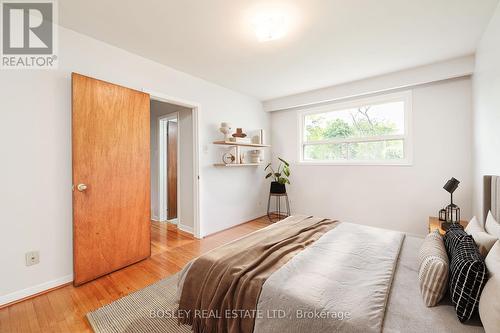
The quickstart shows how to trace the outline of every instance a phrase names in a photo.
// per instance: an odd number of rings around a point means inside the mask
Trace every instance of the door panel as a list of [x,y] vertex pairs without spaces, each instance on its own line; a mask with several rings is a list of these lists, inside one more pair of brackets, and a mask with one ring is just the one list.
[[168,212],[167,217],[169,220],[177,217],[177,163],[178,153],[177,149],[178,131],[178,126],[177,122],[168,121],[168,135],[167,133],[168,141],[168,154],[167,170],[168,208]]
[[[148,257],[150,253],[150,101],[148,94],[73,73],[72,78],[72,123],[73,167],[73,235],[74,257],[74,284],[79,285]],[[78,189],[78,184],[86,184],[86,190]]]

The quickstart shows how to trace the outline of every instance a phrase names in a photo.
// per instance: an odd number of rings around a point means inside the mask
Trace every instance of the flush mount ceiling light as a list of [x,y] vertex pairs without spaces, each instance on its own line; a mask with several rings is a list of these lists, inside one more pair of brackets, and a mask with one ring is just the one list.
[[265,12],[261,12],[254,15],[253,22],[253,27],[257,38],[259,42],[264,42],[274,40],[281,38],[286,35],[287,30],[288,26],[288,21],[286,15],[277,11],[269,11]]

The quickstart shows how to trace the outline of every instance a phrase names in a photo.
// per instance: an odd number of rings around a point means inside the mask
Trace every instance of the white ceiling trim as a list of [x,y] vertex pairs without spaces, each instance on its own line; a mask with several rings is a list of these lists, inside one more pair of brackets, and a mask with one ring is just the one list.
[[475,60],[474,54],[466,56],[415,68],[400,71],[367,79],[355,81],[346,84],[336,85],[306,92],[269,100],[263,102],[263,107],[265,111],[271,112],[297,108],[332,102],[345,99],[410,87],[450,79],[462,77],[471,75],[474,72]]

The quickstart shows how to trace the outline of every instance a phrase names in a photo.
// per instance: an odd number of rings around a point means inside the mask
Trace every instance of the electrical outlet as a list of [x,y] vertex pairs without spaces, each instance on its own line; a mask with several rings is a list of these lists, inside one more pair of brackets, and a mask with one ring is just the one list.
[[28,252],[25,254],[26,266],[29,266],[38,264],[40,260],[39,253],[38,251],[30,251],[32,252]]

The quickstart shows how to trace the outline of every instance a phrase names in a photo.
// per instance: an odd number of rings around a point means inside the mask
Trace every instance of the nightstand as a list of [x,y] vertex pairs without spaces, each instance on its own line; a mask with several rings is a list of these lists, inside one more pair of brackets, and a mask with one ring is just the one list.
[[[443,235],[445,234],[445,230],[442,229],[441,224],[444,221],[440,221],[438,217],[429,217],[428,228],[429,233],[433,232],[434,230],[438,229],[440,234]],[[460,225],[465,229],[469,222],[467,221],[459,221]]]

